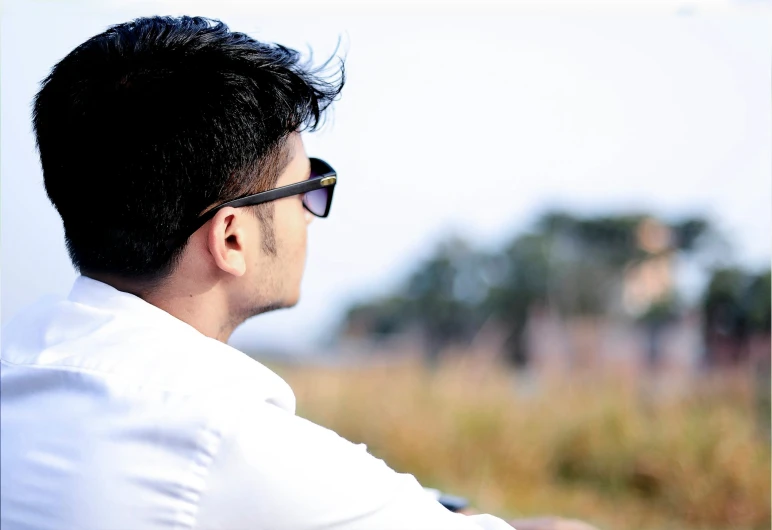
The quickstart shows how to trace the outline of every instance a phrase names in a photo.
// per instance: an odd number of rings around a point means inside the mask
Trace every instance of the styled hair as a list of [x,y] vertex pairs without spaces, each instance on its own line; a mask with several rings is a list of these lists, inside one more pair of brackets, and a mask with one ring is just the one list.
[[[188,240],[167,244],[183,226],[209,207],[244,195],[272,188],[291,157],[286,143],[291,133],[319,128],[324,112],[340,93],[346,79],[343,59],[333,76],[324,75],[335,54],[319,67],[300,62],[300,53],[284,46],[259,42],[243,33],[230,31],[224,23],[204,17],[145,17],[114,26],[84,42],[53,67],[34,100],[33,122],[47,194],[62,218],[67,246],[73,265],[82,273],[105,273],[129,279],[156,281],[170,275]],[[271,220],[271,204],[255,207],[265,232]]]

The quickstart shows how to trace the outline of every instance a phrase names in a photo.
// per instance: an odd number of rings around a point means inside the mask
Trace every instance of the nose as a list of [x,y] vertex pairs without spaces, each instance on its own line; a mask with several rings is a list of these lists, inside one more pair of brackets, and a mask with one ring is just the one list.
[[309,211],[305,210],[304,209],[305,220],[307,225],[308,225],[313,221],[314,217]]

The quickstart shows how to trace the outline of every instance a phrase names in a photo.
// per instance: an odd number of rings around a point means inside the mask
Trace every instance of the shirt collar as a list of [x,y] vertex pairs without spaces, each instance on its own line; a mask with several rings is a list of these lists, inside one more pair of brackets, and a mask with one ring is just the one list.
[[196,334],[203,338],[208,338],[194,327],[156,306],[133,294],[119,290],[110,285],[86,276],[78,276],[68,296],[69,301],[112,311],[133,313],[137,317],[144,316],[150,319],[160,319],[159,323],[166,326],[172,326],[177,330],[184,333]]

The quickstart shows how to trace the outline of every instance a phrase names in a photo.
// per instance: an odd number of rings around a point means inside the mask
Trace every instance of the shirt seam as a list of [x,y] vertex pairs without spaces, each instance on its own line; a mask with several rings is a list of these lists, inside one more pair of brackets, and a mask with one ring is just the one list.
[[[201,487],[198,492],[192,509],[188,515],[191,523],[187,524],[180,520],[174,529],[188,529],[192,530],[196,528],[198,523],[198,518],[203,496],[208,490],[209,486],[209,480],[215,459],[218,455],[221,449],[223,437],[222,431],[208,427],[203,427],[202,430],[205,434],[210,434],[216,436],[215,446],[211,453],[199,452],[198,458],[194,459],[189,468],[189,472],[200,477],[200,481]],[[187,515],[183,512],[183,516]]]

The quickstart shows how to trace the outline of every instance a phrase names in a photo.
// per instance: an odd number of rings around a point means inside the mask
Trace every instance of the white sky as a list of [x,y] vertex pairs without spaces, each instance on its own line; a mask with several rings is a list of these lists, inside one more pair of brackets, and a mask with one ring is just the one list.
[[[83,2],[64,6],[57,2],[17,2],[4,5],[0,50],[1,303],[3,321],[45,293],[65,296],[75,275],[65,252],[59,218],[46,199],[30,125],[30,103],[40,81],[54,64],[78,44],[114,23],[149,14],[192,14],[219,17],[233,29],[305,51],[310,44],[319,59],[327,56],[342,35],[347,54],[348,83],[325,130],[305,137],[307,153],[328,160],[341,175],[331,217],[312,223],[302,301],[295,309],[259,317],[239,328],[232,342],[282,348],[308,347],[336,321],[348,301],[390,289],[446,233],[455,230],[482,244],[497,242],[521,229],[546,207],[560,205],[585,213],[648,209],[664,215],[706,214],[724,231],[739,263],[754,267],[768,266],[772,243],[772,141],[771,124],[772,4],[766,1],[532,2],[403,2],[399,3],[221,2]],[[119,188],[106,171],[105,186]]]

